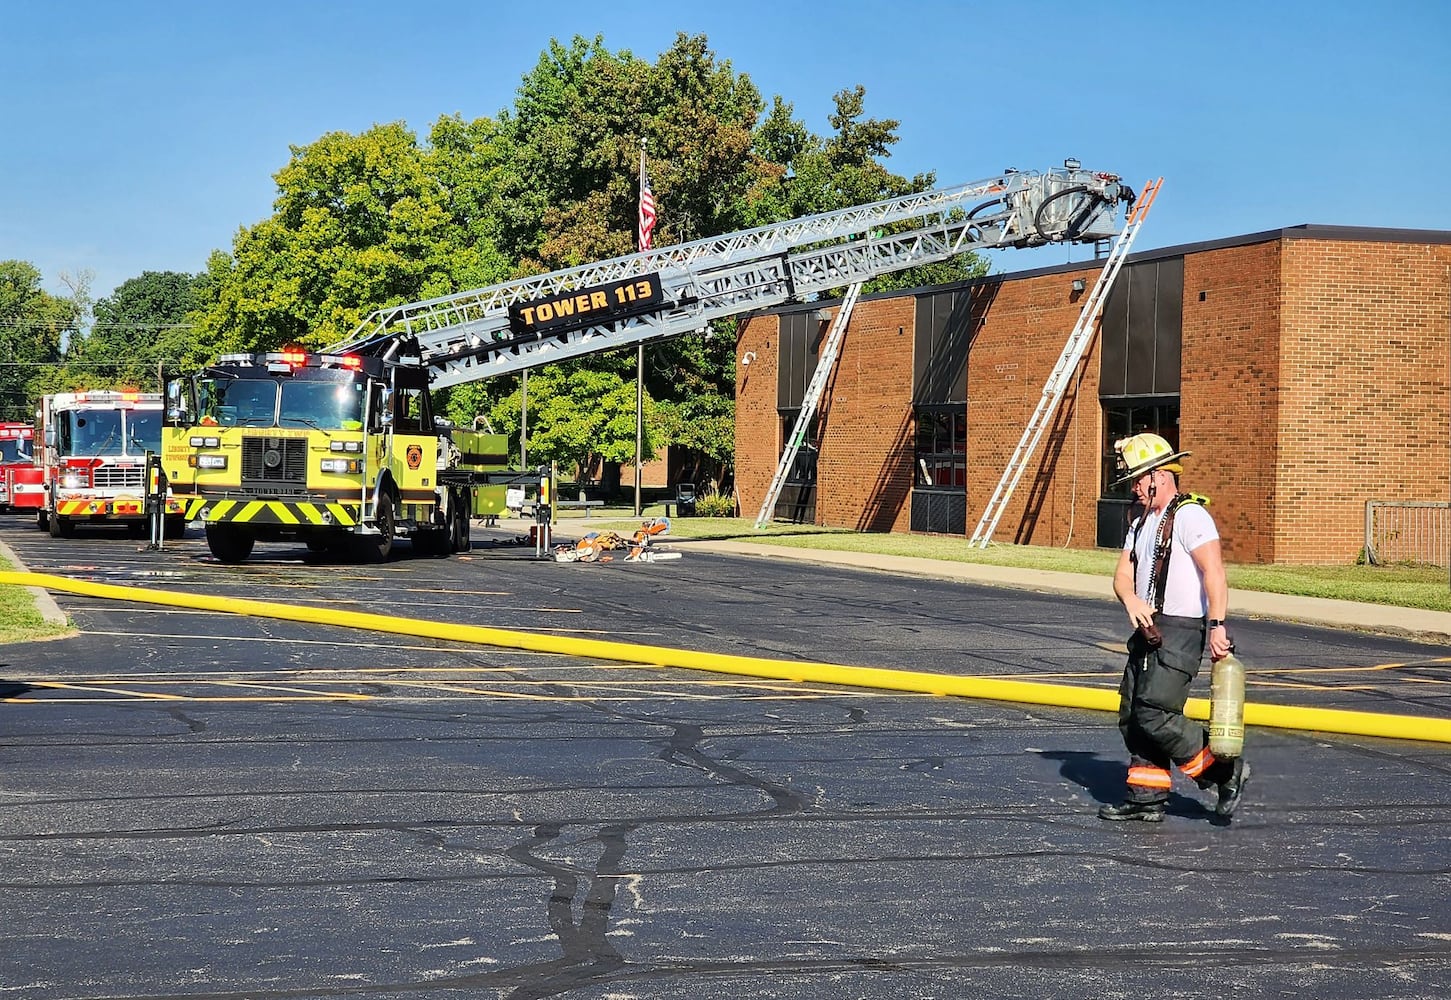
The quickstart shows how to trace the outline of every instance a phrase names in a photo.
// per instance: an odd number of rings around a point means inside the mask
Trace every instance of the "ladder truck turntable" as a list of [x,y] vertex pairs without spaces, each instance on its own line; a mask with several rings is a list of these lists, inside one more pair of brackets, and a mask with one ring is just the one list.
[[713,320],[822,296],[882,275],[979,249],[1099,242],[1115,235],[1118,206],[1135,198],[1117,175],[1085,171],[1069,160],[1064,167],[1039,173],[1013,171],[973,184],[918,193],[375,311],[347,339],[316,353],[295,349],[225,356],[198,374],[169,380],[162,468],[188,520],[201,519],[212,554],[224,563],[246,560],[256,541],[302,537],[312,549],[348,549],[365,559],[386,559],[396,537],[409,537],[415,547],[440,556],[468,547],[468,513],[503,500],[480,500],[491,485],[520,477],[503,471],[507,443],[503,436],[456,428],[432,412],[431,391],[571,358],[701,331]]

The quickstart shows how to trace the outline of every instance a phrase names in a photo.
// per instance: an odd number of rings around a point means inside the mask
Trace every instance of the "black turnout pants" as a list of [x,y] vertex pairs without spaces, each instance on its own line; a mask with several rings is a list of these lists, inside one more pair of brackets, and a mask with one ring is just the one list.
[[[1189,719],[1182,714],[1190,687],[1200,668],[1206,639],[1204,619],[1159,614],[1153,619],[1164,637],[1160,648],[1152,649],[1137,630],[1128,642],[1129,655],[1120,688],[1119,727],[1130,756],[1129,800],[1140,802],[1161,802],[1169,798],[1168,775],[1173,764],[1181,767],[1206,753],[1207,731],[1199,722]],[[1202,788],[1222,781],[1224,768],[1217,761],[1194,778]]]

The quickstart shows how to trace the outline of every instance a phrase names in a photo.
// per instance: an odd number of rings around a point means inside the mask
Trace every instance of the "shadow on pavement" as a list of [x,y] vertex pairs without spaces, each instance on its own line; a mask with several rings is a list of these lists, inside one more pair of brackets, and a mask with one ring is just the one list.
[[0,699],[16,697],[27,693],[35,689],[32,686],[21,682],[0,679]]
[[[1053,751],[1040,754],[1045,758],[1060,761],[1060,775],[1083,788],[1098,802],[1104,804],[1121,802],[1124,796],[1126,763],[1121,760],[1103,760],[1096,753],[1083,751]],[[1196,798],[1171,791],[1167,809],[1168,814],[1188,818],[1220,820],[1203,802]]]

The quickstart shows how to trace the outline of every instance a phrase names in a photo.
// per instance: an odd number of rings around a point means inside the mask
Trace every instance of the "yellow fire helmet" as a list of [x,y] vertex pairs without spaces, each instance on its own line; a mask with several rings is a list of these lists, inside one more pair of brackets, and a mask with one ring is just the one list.
[[1118,456],[1118,469],[1124,474],[1113,485],[1132,482],[1145,473],[1159,469],[1165,469],[1177,475],[1182,473],[1182,467],[1177,460],[1192,453],[1185,451],[1175,452],[1172,446],[1161,436],[1150,433],[1143,433],[1115,441],[1114,446]]

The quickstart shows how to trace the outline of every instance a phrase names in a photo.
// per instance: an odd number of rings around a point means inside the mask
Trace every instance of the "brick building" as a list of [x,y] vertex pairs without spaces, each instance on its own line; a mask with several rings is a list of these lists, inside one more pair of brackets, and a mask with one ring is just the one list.
[[[1104,310],[1101,329],[998,526],[995,541],[1073,547],[1116,546],[1122,539],[1128,492],[1113,488],[1112,440],[1147,429],[1194,453],[1185,463],[1184,487],[1211,496],[1229,561],[1342,564],[1355,560],[1363,547],[1367,500],[1446,502],[1451,472],[1451,232],[1302,226],[1134,254],[1126,262]],[[857,305],[812,435],[775,509],[778,517],[871,531],[971,533],[1038,401],[1100,266],[1087,262],[863,298]],[[736,488],[743,517],[758,511],[801,403],[834,302],[759,313],[742,324],[738,346]]]

